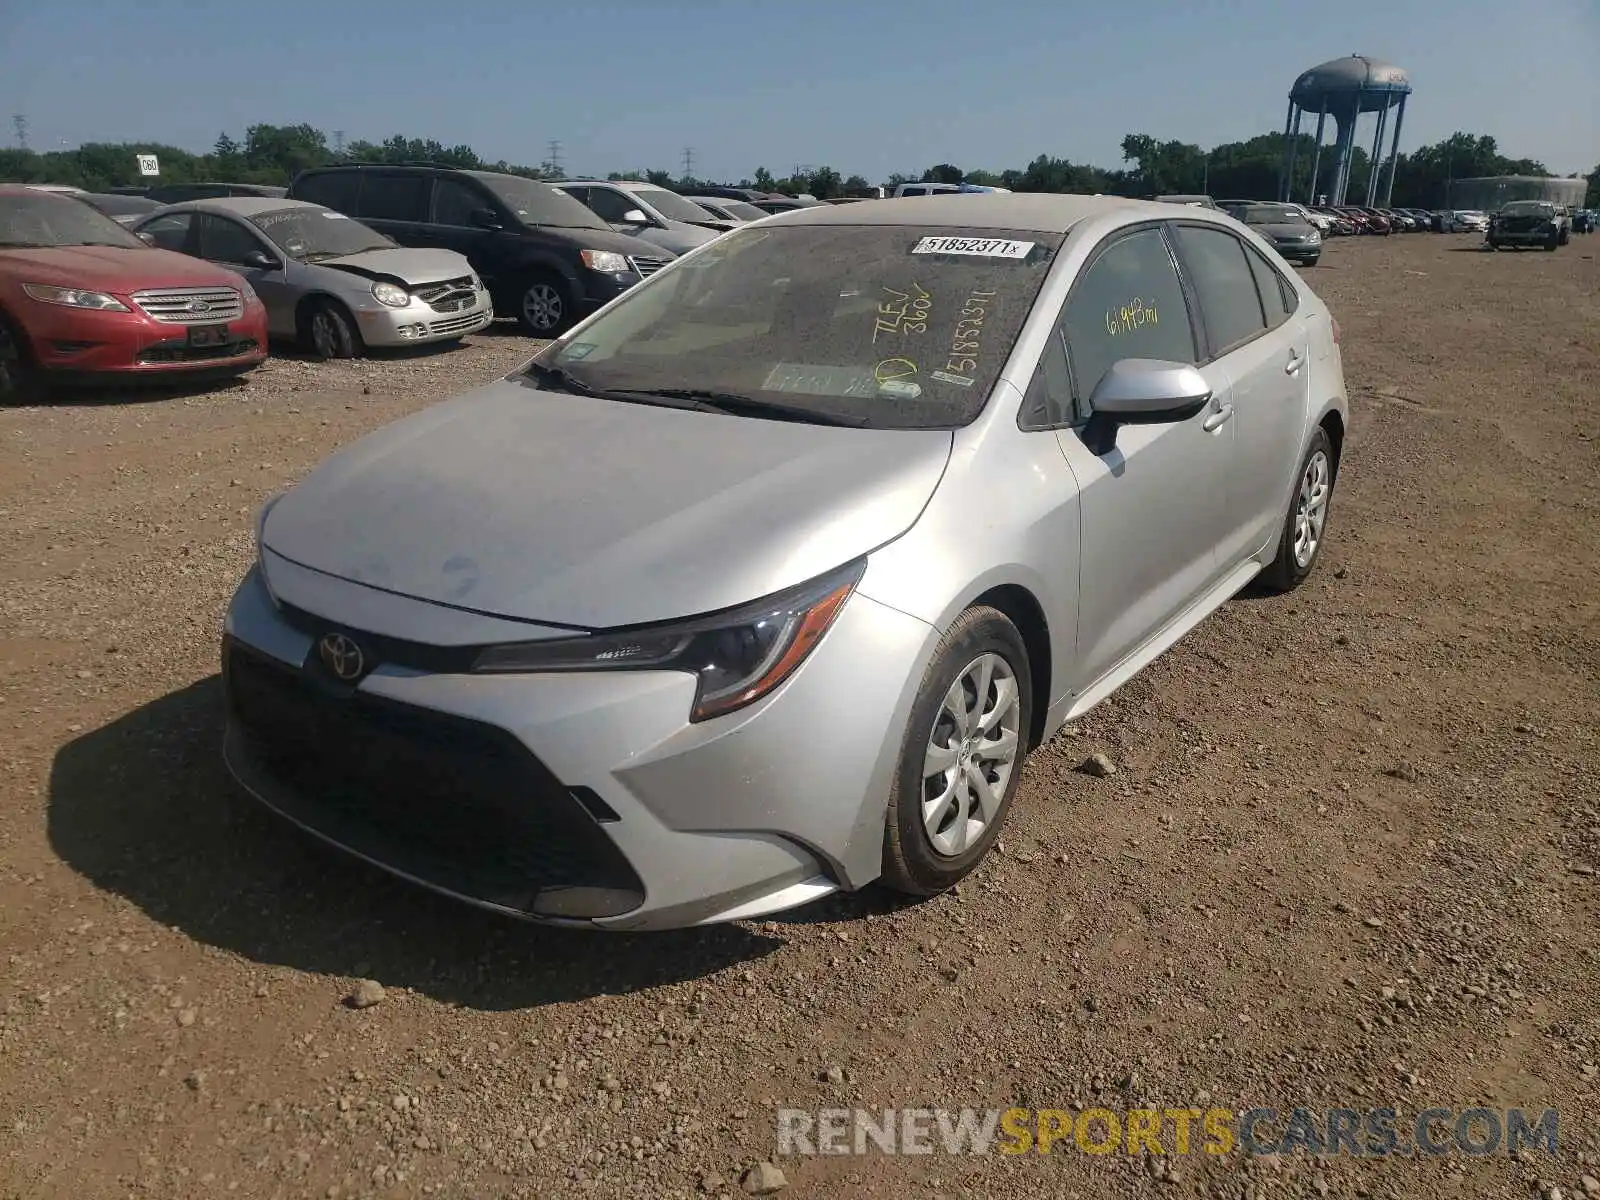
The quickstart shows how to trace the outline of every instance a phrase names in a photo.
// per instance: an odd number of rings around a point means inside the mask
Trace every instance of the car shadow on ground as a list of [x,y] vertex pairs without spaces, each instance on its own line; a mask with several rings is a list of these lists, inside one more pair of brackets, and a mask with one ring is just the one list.
[[465,1007],[499,1011],[636,991],[702,977],[762,957],[782,946],[782,940],[739,925],[649,934],[609,934],[535,926],[488,913],[391,878],[302,834],[261,809],[233,783],[220,759],[223,701],[219,677],[214,676],[151,702],[66,744],[53,760],[47,827],[54,852],[94,884],[130,900],[156,922],[258,963],[338,977],[368,977]]
[[[339,360],[355,363],[364,362],[407,361],[447,356],[465,349],[471,344],[464,337],[453,340],[418,344],[380,347],[363,347],[353,359]],[[273,339],[270,359],[318,364],[330,361],[295,341]]]
[[112,382],[101,384],[78,383],[66,385],[46,380],[33,383],[33,393],[25,398],[28,404],[56,407],[94,407],[170,401],[202,396],[221,395],[244,391],[248,378],[247,374],[211,379],[200,378],[158,382]]

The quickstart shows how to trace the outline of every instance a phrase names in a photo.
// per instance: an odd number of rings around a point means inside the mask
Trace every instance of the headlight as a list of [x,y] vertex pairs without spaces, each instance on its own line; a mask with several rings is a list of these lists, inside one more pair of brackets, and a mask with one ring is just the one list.
[[60,287],[49,285],[23,284],[24,292],[35,300],[45,303],[76,308],[106,311],[130,311],[125,305],[112,296],[102,292]]
[[259,300],[258,296],[249,282],[241,277],[239,288],[242,300],[247,304]]
[[626,256],[616,252],[584,249],[580,253],[581,260],[586,267],[599,272],[612,274],[628,272],[632,269]]
[[697,689],[689,720],[702,721],[737,710],[771,692],[797,668],[821,640],[857,584],[865,568],[864,558],[787,592],[728,611],[691,620],[565,639],[493,646],[480,653],[473,670],[485,673],[553,672],[616,670],[677,670],[697,676]]
[[411,302],[411,296],[405,289],[386,281],[379,281],[372,286],[372,294],[380,303],[393,307],[406,307]]

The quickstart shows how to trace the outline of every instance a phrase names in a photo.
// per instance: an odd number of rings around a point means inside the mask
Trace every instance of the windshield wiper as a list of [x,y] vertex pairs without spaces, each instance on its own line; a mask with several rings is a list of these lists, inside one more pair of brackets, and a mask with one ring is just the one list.
[[717,411],[712,405],[688,398],[647,391],[611,390],[598,388],[579,378],[565,368],[534,362],[526,369],[545,389],[562,391],[577,395],[629,403],[643,403],[657,406],[708,411]]
[[654,389],[649,394],[696,402],[710,410],[731,414],[761,416],[773,419],[833,426],[860,427],[868,423],[865,416],[849,416],[817,410],[804,406],[764,400],[739,393],[711,390],[689,389]]

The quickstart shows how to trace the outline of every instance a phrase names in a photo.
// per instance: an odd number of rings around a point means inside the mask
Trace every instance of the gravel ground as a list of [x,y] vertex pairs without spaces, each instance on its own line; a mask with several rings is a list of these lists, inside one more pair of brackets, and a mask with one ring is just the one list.
[[[755,924],[647,937],[587,936],[506,922],[400,884],[307,843],[237,796],[220,765],[217,630],[226,598],[249,562],[255,506],[349,438],[514,367],[534,344],[497,332],[453,351],[346,365],[276,360],[239,386],[209,392],[0,411],[0,1196],[484,1197],[741,1195],[746,1168],[775,1154],[775,1105],[1168,1106],[1556,1106],[1564,1116],[1558,1156],[1392,1160],[1194,1155],[1159,1173],[1129,1156],[782,1157],[783,1197],[1474,1197],[1581,1196],[1600,1159],[1588,1127],[1600,1095],[1600,586],[1599,270],[1587,238],[1553,254],[1467,254],[1472,238],[1421,236],[1335,241],[1309,276],[1341,319],[1354,420],[1324,563],[1292,597],[1239,597],[1111,702],[1037,752],[1027,770],[1001,853],[955,893],[906,907],[870,891]],[[1094,751],[1117,766],[1103,779],[1072,769]]]

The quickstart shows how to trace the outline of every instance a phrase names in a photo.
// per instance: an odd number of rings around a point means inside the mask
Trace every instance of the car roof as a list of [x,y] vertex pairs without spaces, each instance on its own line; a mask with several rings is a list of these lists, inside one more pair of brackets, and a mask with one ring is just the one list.
[[780,215],[782,224],[833,225],[948,226],[1006,231],[1023,230],[1065,233],[1082,219],[1118,213],[1155,219],[1175,217],[1172,204],[1114,197],[1047,193],[949,193],[922,197],[867,200],[859,204],[806,206]]
[[308,202],[277,197],[233,196],[201,199],[181,202],[165,206],[162,211],[207,211],[249,218],[264,213],[296,208],[318,209],[324,206]]
[[557,187],[572,186],[608,186],[627,191],[642,189],[657,191],[669,191],[671,190],[647,181],[631,180],[566,179],[555,182]]

